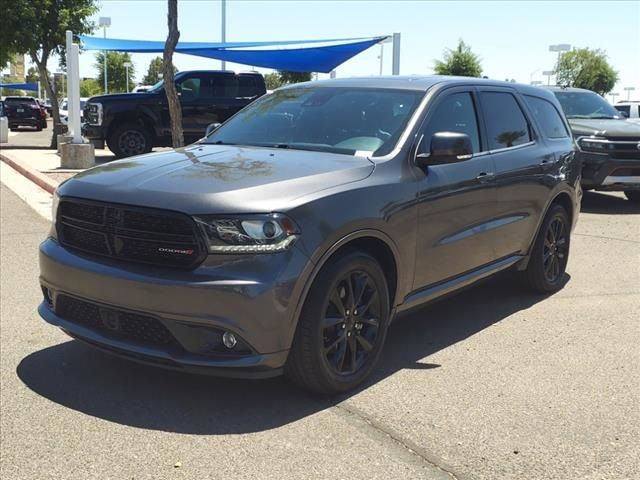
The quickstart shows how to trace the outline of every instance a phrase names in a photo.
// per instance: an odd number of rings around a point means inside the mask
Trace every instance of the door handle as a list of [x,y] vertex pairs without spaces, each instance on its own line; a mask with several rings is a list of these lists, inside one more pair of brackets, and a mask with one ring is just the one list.
[[554,163],[552,158],[543,158],[545,159],[541,160],[540,165],[543,168],[548,168],[552,166],[553,164]]
[[495,176],[496,175],[492,172],[481,172],[476,178],[477,181],[481,183],[485,183],[494,180]]

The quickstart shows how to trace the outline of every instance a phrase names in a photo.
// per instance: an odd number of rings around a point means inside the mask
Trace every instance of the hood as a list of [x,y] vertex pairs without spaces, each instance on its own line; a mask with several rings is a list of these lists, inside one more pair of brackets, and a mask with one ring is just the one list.
[[574,137],[585,136],[620,137],[628,137],[632,139],[636,139],[640,138],[640,125],[621,119],[568,119]]
[[257,213],[287,210],[296,204],[296,199],[326,189],[361,180],[369,176],[374,171],[374,163],[365,158],[330,153],[266,148],[207,145],[193,145],[185,148],[149,154],[109,163],[80,173],[59,187],[59,194],[89,199],[175,210],[191,214],[246,213]]
[[137,92],[133,93],[123,93],[102,95],[91,97],[87,102],[95,103],[98,102],[125,101],[132,101],[148,98],[155,94],[150,92]]

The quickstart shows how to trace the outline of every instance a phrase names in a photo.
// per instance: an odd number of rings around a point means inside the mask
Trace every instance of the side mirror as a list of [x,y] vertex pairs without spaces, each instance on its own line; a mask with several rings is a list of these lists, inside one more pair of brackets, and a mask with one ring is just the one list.
[[431,137],[430,153],[421,153],[416,156],[416,162],[420,168],[424,168],[431,165],[454,163],[472,158],[473,154],[473,149],[470,137],[466,134],[457,132],[437,132]]
[[221,123],[212,123],[208,125],[206,130],[205,137],[207,137],[217,129],[221,126]]

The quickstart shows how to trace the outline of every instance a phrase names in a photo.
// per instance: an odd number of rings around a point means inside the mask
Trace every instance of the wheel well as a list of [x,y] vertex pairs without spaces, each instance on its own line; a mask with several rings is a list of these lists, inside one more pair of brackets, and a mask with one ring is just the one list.
[[571,199],[569,195],[563,192],[556,196],[550,205],[558,204],[564,207],[569,217],[570,226],[573,221],[574,212],[573,211],[573,205]]
[[389,293],[390,305],[394,307],[397,288],[398,274],[396,261],[393,253],[389,246],[381,239],[374,237],[361,237],[350,241],[342,246],[332,254],[332,258],[343,255],[350,250],[356,250],[366,252],[378,261],[385,275],[387,281]]

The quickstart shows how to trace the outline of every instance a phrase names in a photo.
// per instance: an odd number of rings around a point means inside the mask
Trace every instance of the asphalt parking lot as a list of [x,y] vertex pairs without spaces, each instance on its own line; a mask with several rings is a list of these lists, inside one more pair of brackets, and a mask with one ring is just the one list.
[[545,298],[522,293],[507,274],[415,312],[393,324],[378,373],[360,391],[338,398],[318,398],[299,391],[281,379],[245,381],[193,376],[136,365],[90,349],[40,320],[35,310],[42,297],[38,286],[37,248],[49,225],[3,185],[1,190],[0,307],[0,476],[4,479],[312,478],[379,479],[638,479],[640,471],[640,209],[616,194],[587,193],[572,245],[567,284],[559,293]]

